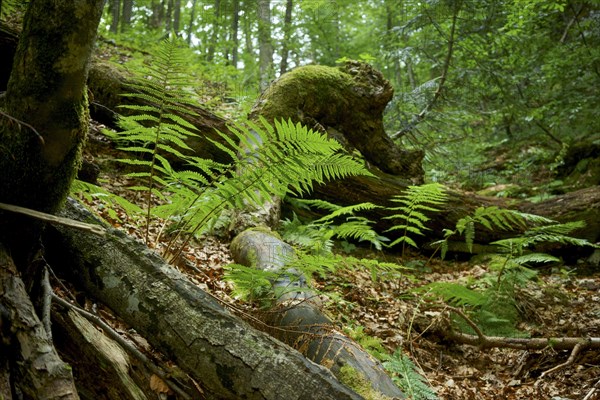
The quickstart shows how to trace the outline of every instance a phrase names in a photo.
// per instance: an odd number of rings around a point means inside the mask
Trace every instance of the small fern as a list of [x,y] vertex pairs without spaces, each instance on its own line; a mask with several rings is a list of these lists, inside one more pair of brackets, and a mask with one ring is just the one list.
[[402,230],[402,236],[393,241],[389,246],[393,246],[399,243],[403,243],[402,254],[404,257],[405,244],[418,248],[417,244],[408,234],[423,235],[423,231],[429,229],[425,225],[431,218],[425,213],[434,213],[440,211],[436,207],[444,204],[448,198],[442,185],[434,183],[417,186],[410,186],[403,194],[395,196],[391,201],[402,204],[397,207],[390,207],[388,209],[397,213],[384,218],[401,221],[387,231],[391,231]]
[[[384,242],[389,241],[386,237],[379,235],[371,226],[373,222],[365,217],[353,215],[357,212],[371,210],[380,207],[369,202],[346,206],[340,206],[320,199],[287,199],[288,202],[293,204],[297,207],[309,209],[315,207],[331,212],[326,215],[303,226],[294,214],[293,221],[285,220],[283,226],[283,237],[293,243],[308,248],[312,248],[312,251],[321,251],[330,252],[333,246],[332,239],[336,238],[344,240],[348,239],[368,242],[378,250],[381,250]],[[344,221],[336,224],[336,220]]]
[[384,368],[391,374],[393,380],[408,398],[415,400],[437,400],[438,398],[436,393],[430,386],[426,380],[418,371],[416,366],[409,357],[403,354],[401,350],[397,349],[392,356],[388,356],[388,360],[383,363]]
[[515,257],[523,255],[524,250],[541,243],[563,245],[570,245],[582,247],[599,247],[586,240],[569,236],[569,234],[578,229],[585,227],[585,221],[576,221],[564,223],[559,223],[549,220],[552,223],[545,225],[531,228],[518,237],[500,240],[490,243],[499,247],[501,252]]

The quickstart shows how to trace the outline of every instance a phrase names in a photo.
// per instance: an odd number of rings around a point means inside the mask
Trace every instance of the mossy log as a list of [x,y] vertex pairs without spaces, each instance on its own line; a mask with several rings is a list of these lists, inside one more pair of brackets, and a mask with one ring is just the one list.
[[[266,334],[256,330],[230,313],[215,300],[142,244],[113,229],[103,238],[61,227],[48,228],[45,240],[47,252],[46,258],[59,272],[96,299],[109,307],[155,347],[160,349],[201,386],[206,398],[231,399],[360,399],[361,397],[337,381],[330,371],[309,361],[301,354]],[[70,202],[63,215],[73,219],[89,221],[95,218],[82,207]]]
[[272,283],[276,298],[274,307],[264,313],[266,325],[260,325],[269,334],[300,351],[311,360],[328,368],[341,380],[343,367],[350,367],[370,384],[371,390],[391,398],[404,398],[403,394],[394,384],[381,365],[356,343],[346,336],[336,331],[333,323],[322,311],[321,299],[308,286],[303,276],[295,270],[287,267],[287,263],[294,257],[294,251],[292,247],[279,239],[272,233],[262,230],[249,229],[238,235],[231,244],[232,255],[236,263],[279,274],[278,279]]
[[[593,243],[600,241],[600,186],[595,186],[551,198],[547,200],[535,203],[511,199],[482,196],[476,194],[449,190],[447,203],[439,207],[439,212],[428,214],[431,218],[423,237],[413,237],[418,243],[423,244],[443,238],[443,229],[454,229],[457,221],[461,218],[472,213],[479,207],[497,206],[543,216],[562,222],[582,220],[587,225],[572,234],[576,237],[583,238]],[[342,205],[347,205],[370,201],[385,206],[398,206],[389,200],[407,189],[409,183],[399,177],[378,172],[376,178],[359,176],[315,186],[314,196],[326,200]],[[514,233],[500,230],[490,231],[477,224],[476,227],[475,242],[484,244],[514,235]],[[399,222],[384,218],[392,213],[387,209],[376,209],[367,213],[368,218],[376,222],[376,230],[383,232]],[[304,210],[294,210],[301,215]]]
[[368,64],[354,61],[348,61],[338,68],[313,65],[299,67],[283,75],[275,81],[263,92],[251,111],[250,119],[262,117],[270,121],[277,119],[290,119],[295,122],[300,122],[311,128],[327,132],[341,142],[350,151],[356,149],[361,152],[367,161],[383,171],[403,177],[416,183],[422,182],[423,174],[421,163],[424,153],[420,151],[409,151],[399,148],[385,132],[383,124],[383,113],[393,94],[393,88],[383,75]]

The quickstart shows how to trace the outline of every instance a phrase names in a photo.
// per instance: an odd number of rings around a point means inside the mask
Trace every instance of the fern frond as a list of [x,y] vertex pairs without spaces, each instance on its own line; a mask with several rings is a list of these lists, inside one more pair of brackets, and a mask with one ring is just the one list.
[[423,231],[428,229],[425,224],[431,219],[427,214],[435,213],[440,210],[436,207],[444,204],[448,198],[442,185],[435,183],[418,186],[410,186],[403,194],[394,196],[390,201],[403,205],[396,207],[390,207],[387,209],[397,212],[392,215],[383,218],[388,219],[393,219],[401,221],[385,232],[400,230],[404,232],[404,235],[390,243],[390,247],[400,243],[405,243],[417,248],[418,246],[415,241],[407,236],[408,232],[418,235],[423,235]]
[[392,356],[388,357],[388,360],[383,363],[384,368],[392,374],[393,380],[408,398],[416,400],[437,400],[438,398],[436,393],[428,384],[425,378],[419,373],[415,364],[411,361],[409,357],[403,354],[400,349],[397,349]]
[[476,307],[481,306],[486,303],[487,299],[485,294],[468,288],[458,283],[446,282],[435,282],[416,289],[417,292],[426,293],[441,298],[450,304],[460,307],[470,306],[471,307]]

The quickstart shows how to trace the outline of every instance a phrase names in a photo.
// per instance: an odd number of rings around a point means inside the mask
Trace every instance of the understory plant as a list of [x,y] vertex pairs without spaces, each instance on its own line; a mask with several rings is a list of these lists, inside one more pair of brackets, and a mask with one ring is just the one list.
[[402,257],[404,257],[406,244],[418,249],[418,246],[412,236],[414,235],[423,236],[425,230],[430,230],[425,224],[431,220],[430,214],[439,212],[439,206],[443,205],[447,199],[447,195],[442,185],[435,183],[431,183],[418,186],[409,186],[406,191],[399,195],[394,196],[391,201],[401,205],[387,208],[395,213],[385,218],[394,220],[395,225],[386,232],[400,231],[401,235],[390,244],[390,247],[402,243]]
[[[449,238],[458,235],[464,235],[468,249],[472,249],[477,223],[490,230],[518,231],[523,232],[513,237],[492,242],[497,251],[488,255],[489,272],[477,279],[469,281],[463,284],[451,282],[436,282],[418,289],[418,291],[434,297],[440,298],[451,305],[465,309],[468,315],[486,334],[502,336],[524,336],[516,327],[521,315],[521,306],[518,300],[520,290],[537,277],[537,272],[533,267],[543,264],[561,262],[559,258],[546,253],[535,251],[536,246],[547,245],[595,246],[586,240],[571,236],[572,232],[585,226],[583,221],[560,223],[540,216],[492,207],[479,207],[473,214],[460,219],[457,223],[455,230],[446,230],[444,240],[435,242],[442,247],[442,257],[446,252]],[[461,329],[470,330],[465,321],[457,320]]]
[[[153,216],[175,222],[175,235],[165,250],[177,256],[190,238],[211,226],[225,208],[245,208],[251,205],[258,206],[276,196],[282,198],[288,194],[301,195],[311,191],[313,184],[354,175],[370,175],[362,162],[346,154],[338,141],[290,121],[275,121],[273,125],[265,120],[230,125],[228,133],[219,133],[219,140],[204,138],[230,157],[227,163],[183,154],[180,149],[191,151],[186,142],[187,137],[198,135],[194,127],[182,117],[193,112],[184,105],[195,103],[185,88],[191,83],[179,70],[179,64],[183,58],[176,39],[171,38],[164,41],[156,61],[149,72],[151,79],[132,84],[132,92],[124,95],[130,98],[144,100],[148,105],[123,105],[132,114],[122,118],[123,131],[110,134],[122,150],[128,152],[133,156],[119,160],[136,168],[128,177],[144,183],[131,187],[145,194],[147,218],[146,237],[148,241],[148,227]],[[170,161],[173,157],[189,166],[183,170],[173,168]],[[174,245],[181,236],[186,238],[174,251]]]

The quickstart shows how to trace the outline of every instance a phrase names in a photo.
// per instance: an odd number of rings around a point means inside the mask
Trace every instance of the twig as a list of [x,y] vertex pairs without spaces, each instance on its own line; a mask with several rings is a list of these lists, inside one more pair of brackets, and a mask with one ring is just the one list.
[[446,307],[464,319],[467,323],[476,333],[482,345],[486,340],[486,337],[480,329],[461,309],[449,306]]
[[105,236],[106,232],[106,229],[98,225],[85,223],[78,221],[53,215],[30,209],[18,206],[2,203],[0,203],[0,209],[29,216],[52,224],[56,224],[66,226],[77,229],[82,230],[101,236]]
[[391,138],[394,139],[402,136],[411,130],[415,128],[415,126],[425,119],[426,116],[433,107],[440,97],[446,81],[453,53],[457,20],[461,5],[455,6],[448,40],[448,48],[442,71],[436,91],[431,100],[423,109],[419,114],[415,115],[407,125],[399,131],[391,135]]
[[184,399],[190,400],[193,398],[188,394],[175,383],[170,380],[167,373],[153,363],[150,359],[134,346],[127,341],[111,327],[97,316],[92,314],[85,310],[68,302],[52,292],[52,298],[58,303],[64,307],[71,309],[75,311],[88,320],[102,329],[110,338],[114,340],[129,353],[147,366],[152,372],[158,376],[175,392]]
[[35,133],[39,140],[42,145],[45,145],[45,141],[41,134],[31,125],[25,122],[13,117],[6,113],[1,110],[0,111],[0,115],[1,115],[16,123],[20,125],[22,125],[28,128]]
[[555,366],[549,370],[545,371],[540,375],[539,379],[543,378],[547,375],[560,369],[564,367],[574,363],[575,359],[578,354],[583,348],[587,347],[587,342],[581,341],[574,346],[569,357],[565,362]]
[[586,395],[582,400],[590,400],[595,392],[597,391],[597,389],[600,385],[600,381],[599,379],[589,391]]

